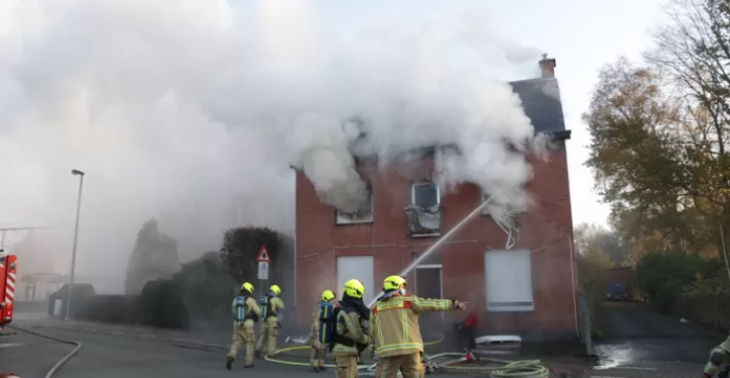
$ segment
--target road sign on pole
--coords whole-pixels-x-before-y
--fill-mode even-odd
[[[269,269],[269,263],[267,262],[259,262],[258,265],[258,278],[261,280],[266,280],[268,279]]]
[[[269,254],[265,246],[262,246],[259,253],[257,257],[257,262],[261,263],[264,262],[269,263],[271,262]]]
[[[258,278],[263,281],[264,280],[268,280],[269,272],[269,265],[271,261],[269,254],[265,246],[262,246],[259,253],[257,257],[258,267]],[[262,290],[263,288],[263,282],[262,284]]]

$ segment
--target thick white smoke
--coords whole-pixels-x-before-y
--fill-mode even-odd
[[[125,265],[139,227],[147,219],[157,216],[162,230],[182,239],[182,254],[187,240],[193,253],[216,247],[223,229],[243,220],[225,220],[235,198],[254,198],[258,205],[264,192],[271,204],[293,204],[291,164],[304,170],[316,186],[323,201],[348,212],[357,209],[367,192],[355,169],[351,149],[377,155],[384,161],[412,148],[442,143],[456,144],[461,154],[443,153],[437,157],[438,180],[445,187],[464,181],[476,181],[501,204],[524,206],[525,197],[520,188],[530,178],[530,168],[521,153],[508,150],[505,141],[521,149],[532,137],[533,130],[510,86],[489,76],[508,74],[521,79],[519,66],[527,62],[531,73],[539,52],[513,44],[485,26],[489,24],[472,9],[439,19],[415,31],[396,23],[375,23],[346,40],[324,27],[328,22],[318,19],[314,2],[267,0],[239,11],[224,0],[27,0],[2,2],[0,9],[0,168],[4,182],[0,189],[0,221],[39,223],[67,227],[73,223],[77,182],[70,169],[87,171],[79,249],[79,270],[111,271]],[[263,222],[278,228],[291,228],[291,212]],[[244,215],[243,222],[257,223],[269,213]]]

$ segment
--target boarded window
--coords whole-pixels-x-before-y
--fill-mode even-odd
[[[485,267],[487,302],[487,310],[494,312],[511,312],[534,311],[531,261],[531,252],[527,250],[511,250],[509,251],[487,251],[485,255]]]
[[[374,268],[372,256],[339,256],[337,259],[337,286],[335,290],[340,299],[342,295],[342,289],[347,281],[351,279],[357,279],[361,281],[365,288],[365,292],[363,296],[363,301],[367,304],[378,294],[374,290]]]

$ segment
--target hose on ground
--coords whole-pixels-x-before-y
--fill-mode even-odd
[[[45,378],[50,378],[67,362],[81,349],[82,345],[80,342],[72,341],[58,338],[50,336],[23,328],[12,325],[8,325],[7,327],[43,338],[54,341],[75,346],[75,348],[64,357],[60,360],[49,370],[45,376]]]
[[[464,354],[455,352],[447,352],[426,357],[428,362],[445,357],[456,357],[455,359],[434,364],[437,369],[469,373],[485,373],[489,372],[492,378],[548,378],[551,374],[550,370],[541,364],[540,360],[511,361],[495,359],[480,359],[480,361],[495,363],[503,365],[498,367],[488,366],[461,366],[455,365],[465,361]],[[266,357],[267,361],[274,363],[296,366],[309,367],[310,363],[283,360],[274,357],[275,355],[296,350],[310,350],[312,346],[296,346],[277,350],[271,355]],[[367,376],[374,374],[377,364],[370,365],[359,365],[357,370],[361,371],[360,375]],[[438,340],[423,344],[426,346],[431,345],[435,345],[443,341],[443,336]],[[332,368],[336,365],[326,364],[325,367]]]
[[[540,360],[526,360],[524,361],[519,361],[513,362],[505,366],[504,368],[493,371],[490,375],[494,378],[514,378],[518,377],[523,378],[545,378],[550,376],[550,370],[540,364]]]
[[[274,363],[295,366],[310,367],[312,364],[303,362],[282,360],[274,357],[275,356],[282,353],[299,350],[311,350],[312,346],[297,346],[280,349],[278,349],[271,355],[267,355],[265,358],[266,361]],[[425,341],[424,346],[429,346],[436,345],[440,343],[444,340],[444,335],[441,335],[440,338],[434,341],[426,342]],[[375,365],[359,365],[357,370],[365,370],[374,369]],[[328,368],[334,368],[337,366],[330,364],[323,365]],[[371,347],[368,347],[369,350]]]

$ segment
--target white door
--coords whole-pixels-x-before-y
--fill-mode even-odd
[[[366,305],[380,292],[375,293],[373,256],[341,256],[337,258],[337,286],[335,290],[339,298],[341,298],[344,284],[351,279],[357,279],[361,281],[365,287],[365,292],[363,298]]]

